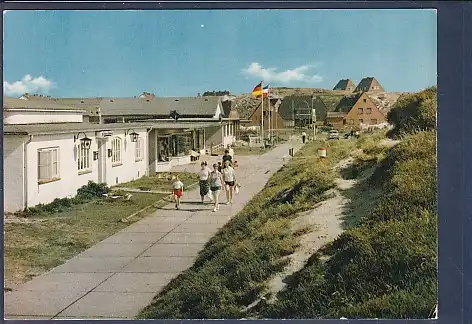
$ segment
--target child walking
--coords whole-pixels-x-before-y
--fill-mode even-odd
[[[180,207],[181,198],[183,193],[184,186],[182,182],[180,181],[178,176],[176,176],[173,183],[173,195],[176,202],[176,209],[179,209]]]
[[[214,203],[214,207],[213,212],[216,212],[219,208],[219,194],[224,182],[222,174],[218,170],[218,164],[213,164],[213,170],[210,174],[209,178],[210,188],[213,197]]]

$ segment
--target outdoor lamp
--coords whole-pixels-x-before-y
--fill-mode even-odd
[[[91,145],[92,139],[88,138],[85,132],[80,132],[76,135],[74,135],[74,142],[76,142],[78,140],[81,133],[84,134],[84,138],[80,139],[82,149],[90,149]]]
[[[137,142],[139,136],[140,135],[133,130],[135,129],[131,129],[127,130],[125,135],[129,134],[130,136],[131,143],[132,142]],[[129,131],[132,131],[130,134]]]

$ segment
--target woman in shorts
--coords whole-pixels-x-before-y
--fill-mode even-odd
[[[219,208],[219,194],[224,183],[223,178],[221,172],[218,171],[218,164],[213,164],[213,170],[210,174],[209,179],[210,189],[213,197],[214,203],[214,207],[213,212],[216,212]]]
[[[233,202],[232,201],[235,186],[236,182],[235,173],[230,161],[225,161],[224,164],[225,167],[222,170],[223,177],[225,184],[227,202],[226,203],[227,205]]]

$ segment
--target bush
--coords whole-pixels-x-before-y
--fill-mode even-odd
[[[81,204],[100,197],[104,194],[109,192],[109,188],[104,184],[97,184],[92,181],[89,181],[88,184],[83,186],[77,190],[77,195],[72,198],[57,198],[52,202],[48,204],[39,204],[33,207],[28,208],[22,213],[26,216],[30,216],[39,214],[43,213],[50,214],[61,212],[75,205]]]
[[[390,133],[391,136],[398,136],[407,133],[414,133],[420,131],[436,129],[437,101],[437,87],[432,87],[418,93],[401,96],[394,105],[388,114],[387,117],[388,122],[394,126],[394,127]]]

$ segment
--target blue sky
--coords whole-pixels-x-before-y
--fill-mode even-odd
[[[62,97],[119,96],[125,97],[138,95],[144,91],[152,92],[159,96],[194,96],[207,90],[230,90],[233,94],[248,93],[261,79],[272,86],[331,88],[342,78],[350,78],[357,84],[363,77],[375,76],[387,91],[416,91],[436,84],[437,70],[437,37],[436,10],[275,10],[135,11],[8,11],[4,16],[4,92],[15,97],[23,92],[39,93]]]

